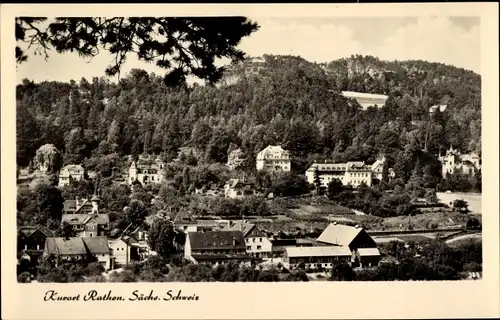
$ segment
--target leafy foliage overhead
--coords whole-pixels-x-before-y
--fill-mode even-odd
[[[119,17],[103,18],[105,17],[87,18],[59,17],[49,24],[46,18],[18,17],[16,21],[16,42],[26,44],[28,48],[35,47],[34,54],[43,54],[48,59],[48,52],[52,46],[58,53],[75,52],[86,58],[93,58],[102,50],[107,51],[113,55],[113,62],[106,70],[106,75],[117,75],[125,62],[129,53],[135,53],[140,61],[152,62],[168,71],[165,78],[166,83],[174,85],[184,83],[187,75],[193,75],[214,84],[223,74],[223,67],[216,67],[214,63],[216,58],[229,58],[233,60],[240,60],[244,58],[244,53],[236,48],[242,38],[247,36],[258,29],[258,25],[243,17],[196,17],[190,18],[168,17],[133,17],[129,18]],[[16,48],[16,58],[19,63],[25,62],[28,58],[26,50],[19,45]]]

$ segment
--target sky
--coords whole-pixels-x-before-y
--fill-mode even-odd
[[[444,63],[471,70],[480,73],[480,19],[476,17],[439,17],[338,17],[324,18],[312,17],[248,18],[260,24],[260,29],[240,42],[239,47],[250,56],[260,56],[264,54],[285,54],[298,55],[310,61],[324,62],[347,57],[353,54],[371,55],[383,60],[401,60],[416,59]],[[78,81],[83,77],[89,79],[104,76],[104,71],[112,59],[111,55],[102,52],[91,61],[79,57],[74,53],[59,54],[53,51],[46,62],[43,57],[30,54],[29,61],[17,66],[17,79],[18,83],[25,78],[38,82],[47,80],[52,81],[68,81],[72,79]],[[164,74],[163,70],[155,66],[138,60],[132,54],[120,72],[122,76],[135,67],[159,74]]]

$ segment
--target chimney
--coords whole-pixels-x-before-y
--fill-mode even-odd
[[[357,230],[360,226],[359,225],[355,225],[355,227]]]
[[[233,246],[234,248],[236,245],[236,239],[234,236],[232,240]]]
[[[337,225],[337,221],[334,221],[333,224],[336,225]]]
[[[75,199],[76,203],[76,209],[79,205],[79,198],[77,195]]]

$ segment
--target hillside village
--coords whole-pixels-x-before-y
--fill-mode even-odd
[[[353,57],[345,74],[336,63],[318,67],[297,57],[267,56],[230,68],[224,83],[216,88],[166,89],[153,76],[136,69],[121,84],[108,84],[99,79],[68,84],[26,82],[18,87],[18,110],[23,116],[18,122],[18,219],[18,281],[62,282],[83,281],[225,281],[235,278],[250,281],[374,280],[387,277],[402,265],[422,264],[422,274],[400,274],[396,279],[465,279],[481,271],[481,258],[473,254],[449,267],[444,258],[436,262],[436,249],[444,256],[477,249],[482,217],[471,210],[463,199],[441,204],[435,192],[481,192],[480,138],[474,128],[476,118],[460,118],[477,111],[475,76],[462,74],[472,80],[462,82],[471,94],[466,98],[453,90],[455,69],[425,65],[410,68],[414,61],[395,71],[392,64],[362,72],[359,61],[369,65],[371,60]],[[410,78],[427,76],[440,80],[426,82],[430,87],[415,86]],[[25,129],[28,125],[45,133],[35,142]],[[180,113],[173,104],[187,112],[181,122]],[[284,97],[283,104],[274,101],[276,95]],[[48,109],[68,111],[58,113],[46,113]],[[28,148],[23,138],[37,147]],[[312,96],[321,96],[328,106]],[[254,92],[240,89],[249,85]],[[473,128],[465,133],[460,126]],[[236,265],[237,274],[229,274]],[[384,118],[383,123],[370,123]]]

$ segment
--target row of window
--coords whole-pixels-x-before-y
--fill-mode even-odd
[[[307,263],[331,263],[334,261],[338,261],[339,257],[337,256],[335,257],[305,257],[297,258],[295,257],[289,258],[290,262],[290,264]],[[348,258],[343,258],[346,259]]]
[[[242,254],[246,253],[245,250],[234,250],[230,249],[228,250],[224,250],[220,249],[222,250],[194,250],[193,249],[192,254]]]
[[[367,177],[370,175],[367,173],[350,173],[349,175],[352,177]]]
[[[262,238],[263,239],[261,236],[259,239],[258,237],[258,242],[262,242]],[[251,242],[249,237],[248,239],[247,237],[246,240],[247,243]],[[255,243],[256,242],[256,238],[250,238],[252,239],[253,240],[251,241]]]
[[[262,250],[262,246],[261,245],[257,245],[257,249],[255,250]],[[252,251],[251,246],[247,246],[247,251],[251,251],[251,249]]]
[[[358,185],[356,184],[361,184],[363,182],[367,183],[367,181],[363,180],[354,180],[349,182],[350,184],[352,183]]]

